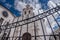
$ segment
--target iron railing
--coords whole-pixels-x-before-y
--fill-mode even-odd
[[[27,26],[31,23],[35,24],[34,25],[33,28],[34,26],[34,35],[31,35],[31,40],[60,40],[60,32],[56,33],[55,32],[52,28],[51,24],[48,17],[51,16],[52,16],[54,20],[60,29],[60,25],[54,15],[55,14],[57,13],[58,16],[60,16],[60,13],[57,12],[60,11],[60,6],[57,6],[57,7],[50,9],[40,14],[35,16],[33,15],[34,16],[26,19],[23,19],[23,16],[22,19],[23,20],[18,21],[19,17],[20,18],[19,16],[16,22],[14,22],[15,18],[14,18],[12,22],[14,23],[10,23],[8,21],[6,25],[4,24],[5,25],[0,25],[0,27],[2,30],[0,34],[0,40],[22,40],[22,36],[23,32],[22,34],[23,26],[26,25],[25,29],[26,27],[26,32],[29,32],[27,33],[31,32],[29,30],[29,26]],[[45,17],[46,18],[52,32],[50,33],[52,34],[46,34],[45,31],[47,30],[44,30],[44,26],[42,25],[44,25],[42,21],[42,19],[43,21]],[[41,24],[41,28],[43,33],[43,35],[38,35],[37,32],[36,21],[41,21],[39,23]],[[12,31],[14,31],[12,36],[10,37],[12,29],[15,29]],[[19,33],[19,35],[17,33],[16,30],[18,30],[18,28],[20,28]],[[17,35],[19,36],[13,36],[16,35]],[[57,30],[59,30],[58,28]],[[51,18],[51,20],[52,20],[52,19]],[[30,21],[29,22],[29,20],[30,20]],[[26,21],[28,22],[25,22]],[[6,22],[5,21],[5,23],[6,23]],[[48,30],[49,30],[49,29],[48,28]],[[39,30],[39,32],[40,32],[40,31]],[[31,34],[32,33],[30,33],[30,34]],[[41,39],[41,37],[42,37],[42,38]],[[48,37],[48,38],[47,39],[47,37]],[[16,33],[16,34],[15,34],[15,33]]]

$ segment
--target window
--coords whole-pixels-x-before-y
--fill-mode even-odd
[[[7,11],[3,11],[2,14],[4,17],[8,17],[8,12]]]
[[[23,34],[22,39],[23,40],[31,40],[31,34],[27,32]]]

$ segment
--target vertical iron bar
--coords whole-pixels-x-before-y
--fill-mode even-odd
[[[17,20],[18,22],[19,18],[19,16]],[[18,38],[16,36],[16,39],[15,40]],[[18,24],[18,23],[17,22],[17,24]]]
[[[6,39],[7,40],[8,40],[11,30],[11,27],[8,34],[8,35]],[[14,20],[13,18],[13,20],[12,23]]]
[[[34,23],[34,30],[35,36],[35,40],[37,40],[36,34],[36,30],[35,21]],[[34,17],[34,12],[33,15]],[[35,17],[35,19],[36,19],[36,18]]]
[[[12,40],[13,40],[15,31],[16,30],[16,26],[13,33],[13,35]],[[15,18],[14,17],[14,19],[15,19]],[[13,22],[14,22],[14,21],[13,20]],[[13,25],[13,24],[12,23],[12,25]]]
[[[45,35],[44,30],[41,19],[40,21],[41,25],[44,37],[44,40],[46,40],[46,39]]]
[[[28,31],[28,23],[29,13],[27,16],[27,33]]]
[[[15,30],[16,32],[16,25],[15,28],[13,35],[13,39],[11,40],[14,40]],[[19,18],[20,17],[18,17],[17,22]],[[16,24],[17,26],[17,23]]]
[[[43,24],[41,20],[43,20],[38,17],[40,20],[41,25],[44,37],[44,40],[46,40],[45,34],[44,31]],[[39,10],[38,13],[39,15]]]
[[[35,21],[34,23],[34,28],[35,36],[35,40],[37,40],[36,34],[36,30]],[[34,17],[34,12],[33,15]],[[36,19],[36,18],[35,17],[35,19]]]
[[[1,40],[7,40],[3,38],[5,38],[5,36],[4,36],[7,29],[7,23],[5,27],[6,27],[4,30],[3,36],[2,36]],[[5,20],[5,22],[4,25],[6,22]]]
[[[59,33],[59,40],[60,40],[60,31]]]
[[[60,29],[60,26],[53,15],[52,15],[58,26]],[[54,38],[56,39],[55,35]]]
[[[46,17],[49,25],[53,34],[54,37],[54,32],[51,26],[48,18]],[[55,39],[56,40],[56,36]]]
[[[6,40],[8,40],[11,29],[11,27],[9,31],[9,32],[6,38]],[[8,23],[9,25],[10,20]],[[9,26],[8,24],[7,28]]]
[[[22,26],[20,28],[20,34],[18,35],[20,35],[18,40],[21,40],[21,38]],[[22,15],[22,21],[23,19],[23,13]]]
[[[60,29],[60,26],[58,22],[56,20],[53,14],[52,15],[52,16],[59,27]]]

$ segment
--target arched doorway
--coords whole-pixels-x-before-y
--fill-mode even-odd
[[[22,39],[23,40],[31,40],[31,34],[27,32],[23,34]]]

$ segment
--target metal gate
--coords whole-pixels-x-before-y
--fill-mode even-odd
[[[56,15],[60,16],[60,13],[57,12],[60,11],[60,6],[57,6],[57,7],[50,9],[41,14],[38,15],[35,15],[33,14],[32,17],[29,17],[27,16],[27,18],[26,19],[23,19],[24,16],[18,17],[17,21],[15,23],[14,20],[16,19],[14,18],[13,21],[12,21],[13,23],[9,23],[8,21],[7,23],[5,21],[6,25],[5,24],[4,25],[0,25],[0,29],[1,31],[0,31],[0,40],[25,40],[21,38],[24,38],[23,34],[27,37],[25,37],[26,38],[26,40],[60,40],[60,33],[59,30],[60,30],[60,25],[59,22],[56,20],[56,18],[54,14],[56,14]],[[50,19],[52,17],[54,19],[54,22],[56,23],[57,26],[58,26],[58,29],[56,29],[57,27],[52,28],[51,24],[52,25],[51,22],[50,22],[52,19]],[[49,25],[49,28],[50,28],[51,32],[49,33],[47,32],[46,27],[44,23],[45,22],[45,19],[47,20],[46,23],[48,23],[47,26]],[[20,18],[21,20],[19,20]],[[29,38],[30,37],[30,39]],[[49,18],[48,18],[49,17]],[[49,20],[50,19],[50,20]],[[49,30],[49,29],[48,29]],[[55,30],[56,29],[56,30]],[[25,34],[24,33],[25,33]],[[25,34],[26,34],[26,35]],[[29,35],[30,35],[30,36]]]

